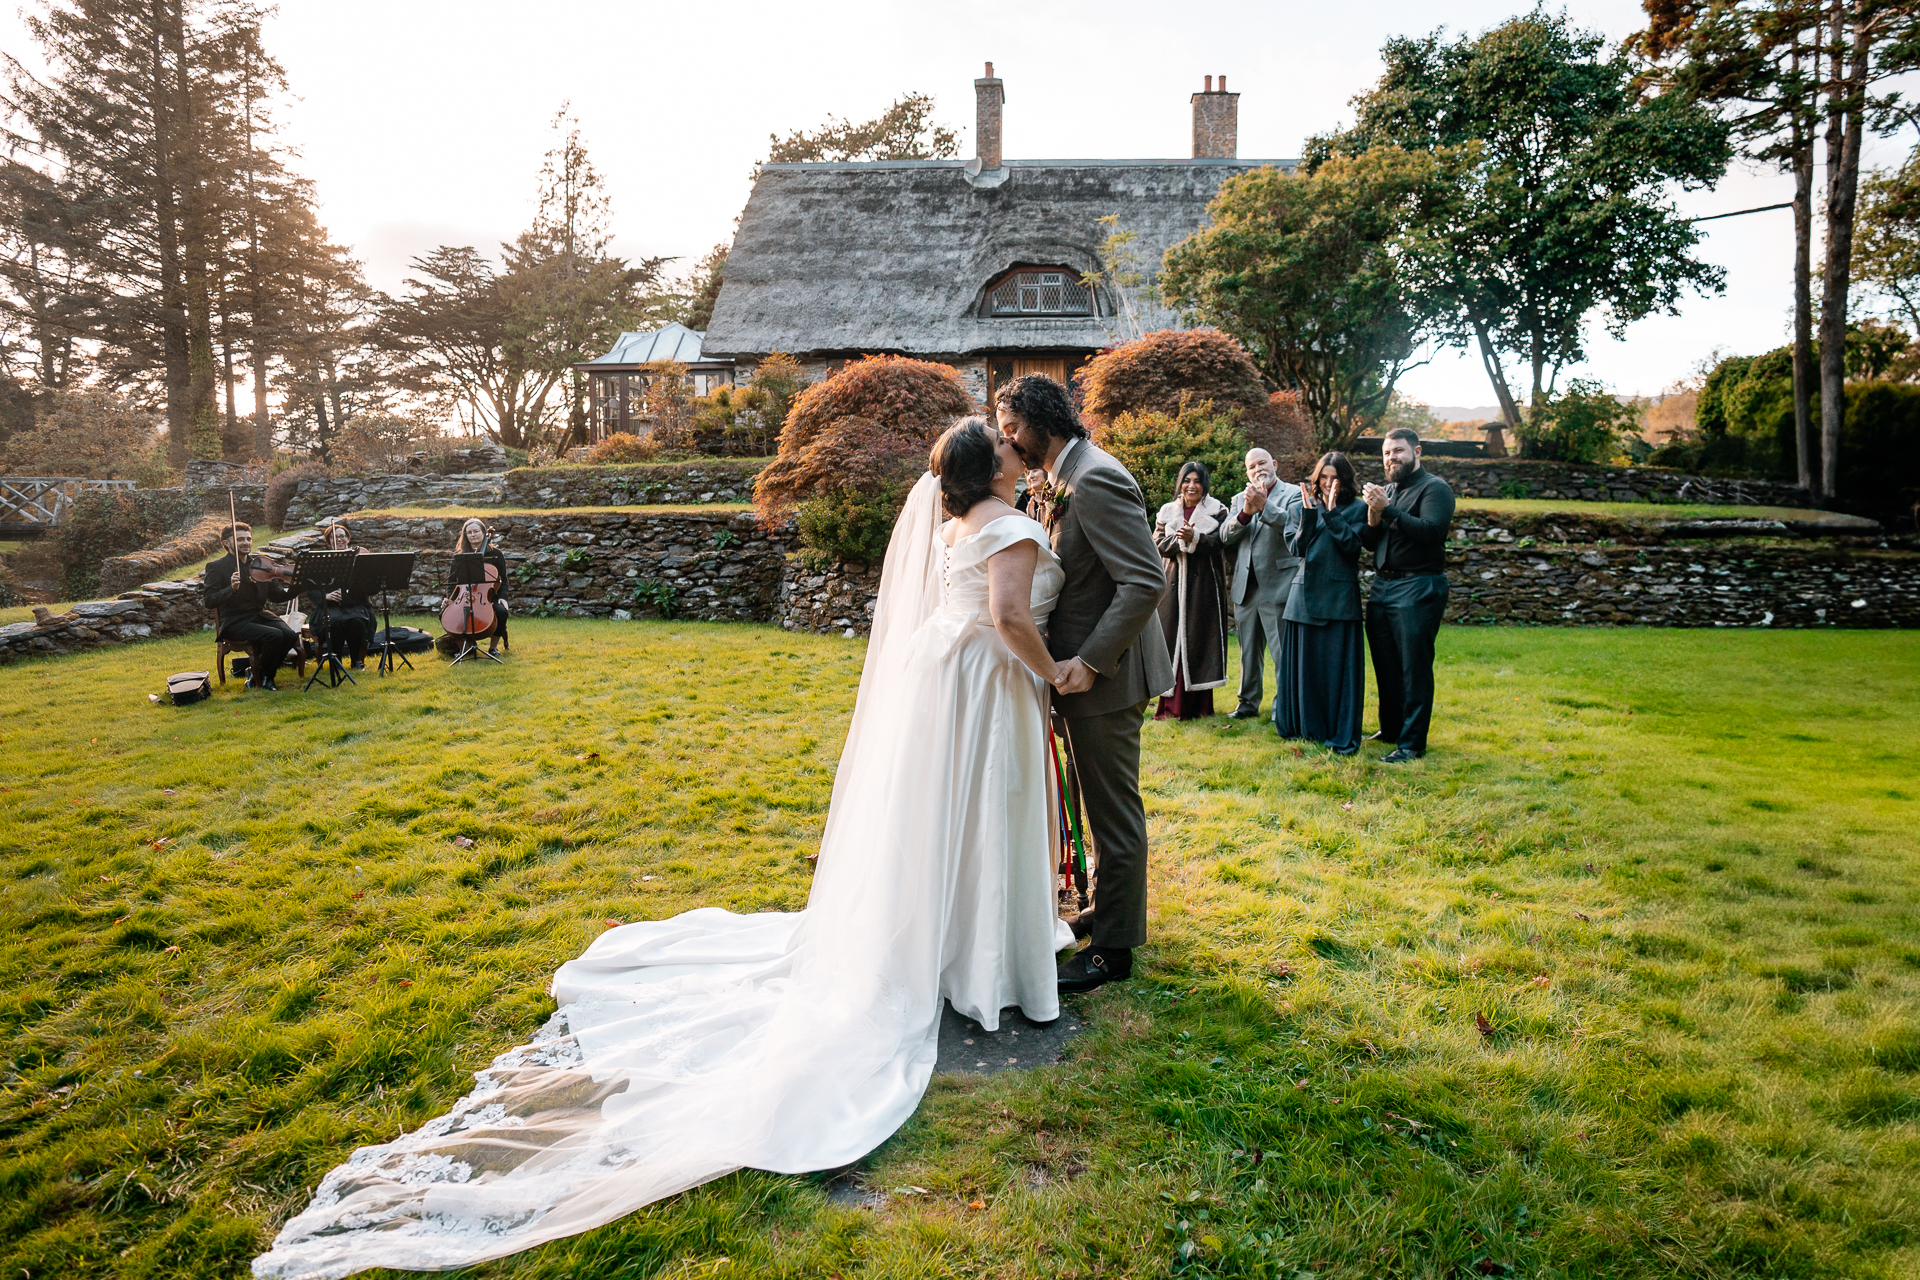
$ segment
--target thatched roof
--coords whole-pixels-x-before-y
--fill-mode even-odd
[[[1120,332],[1107,297],[1094,317],[986,318],[979,314],[988,281],[1016,264],[1057,265],[1083,271],[1097,268],[1103,216],[1117,215],[1152,278],[1166,249],[1205,224],[1207,204],[1224,178],[1266,165],[1292,168],[1293,160],[1007,160],[1008,178],[995,187],[971,183],[961,160],[764,164],[742,217],[703,346],[707,358],[753,356],[780,349],[798,355],[878,353],[955,356],[990,350],[1097,349],[1116,340]],[[1144,327],[1173,327],[1175,317],[1155,306]]]

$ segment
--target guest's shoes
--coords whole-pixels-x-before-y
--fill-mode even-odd
[[[1418,751],[1402,746],[1381,758],[1380,763],[1406,763],[1420,758],[1424,755],[1424,751]]]
[[[278,692],[278,687],[273,679],[269,678],[261,683],[258,687],[265,691]]]
[[[1058,966],[1058,991],[1062,994],[1090,992],[1109,982],[1127,980],[1131,974],[1131,948],[1105,948],[1090,946]]]
[[[1249,719],[1258,717],[1260,713],[1258,707],[1252,707],[1242,704],[1229,713],[1229,718],[1236,719]]]
[[[350,664],[351,670],[365,670],[365,663],[363,659],[353,659]]]

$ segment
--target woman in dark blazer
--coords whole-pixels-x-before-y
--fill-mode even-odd
[[[1331,452],[1321,458],[1303,485],[1300,526],[1287,542],[1302,564],[1285,606],[1279,658],[1279,683],[1273,715],[1276,728],[1281,737],[1315,739],[1339,754],[1354,754],[1359,747],[1364,696],[1365,661],[1358,565],[1367,506],[1358,500],[1355,470],[1343,453]]]

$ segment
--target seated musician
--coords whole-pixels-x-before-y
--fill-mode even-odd
[[[222,541],[228,548],[227,554],[208,565],[203,574],[205,604],[218,612],[218,639],[247,648],[251,659],[246,687],[275,691],[274,675],[299,642],[298,635],[279,617],[267,611],[266,605],[287,600],[294,596],[290,581],[252,581],[244,564],[252,549],[252,531],[246,524],[236,524],[223,531]]]
[[[443,653],[456,653],[470,638],[476,645],[481,638],[488,639],[488,653],[497,653],[500,643],[507,638],[508,606],[505,591],[506,559],[498,546],[492,542],[490,532],[479,518],[469,518],[465,522],[453,549],[455,554],[478,553],[486,545],[485,562],[498,568],[499,578],[489,598],[494,606],[495,622],[491,628],[478,632],[470,637],[452,633],[443,634],[435,643]]]
[[[323,593],[311,590],[303,596],[302,605],[324,647],[337,655],[343,653],[350,654],[352,669],[364,669],[366,654],[376,627],[374,611],[371,602],[364,596],[342,588]],[[344,523],[335,523],[328,528],[325,537],[325,549],[331,551],[353,550],[350,532]]]

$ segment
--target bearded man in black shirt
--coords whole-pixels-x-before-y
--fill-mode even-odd
[[[1363,494],[1368,510],[1361,544],[1373,553],[1375,574],[1366,614],[1366,634],[1376,676],[1380,719],[1379,740],[1393,740],[1396,749],[1381,759],[1383,763],[1401,763],[1424,756],[1433,707],[1435,642],[1448,597],[1444,549],[1456,500],[1449,486],[1422,467],[1420,440],[1414,431],[1402,427],[1389,432],[1382,443],[1382,459],[1388,485],[1365,484]]]

